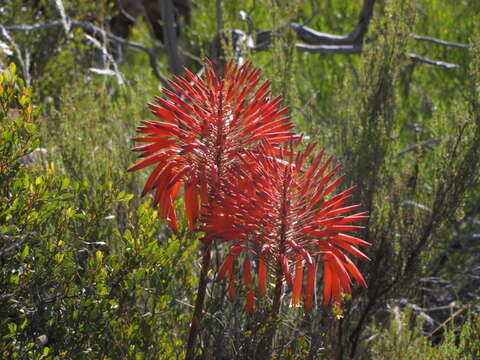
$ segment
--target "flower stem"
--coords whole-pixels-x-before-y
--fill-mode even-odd
[[[279,259],[277,266],[276,275],[275,273],[276,280],[273,298],[272,308],[266,331],[265,336],[260,343],[259,349],[263,359],[269,359],[275,357],[272,349],[275,339],[277,327],[277,321],[280,310],[283,279],[282,265]],[[289,173],[286,167],[284,173],[283,179],[284,178],[281,191],[282,197],[280,213],[281,221],[280,240],[279,253],[284,255],[286,251],[285,243],[286,241],[286,234],[288,227],[288,213],[289,203],[287,198],[288,194],[288,186],[287,181]]]
[[[273,302],[271,311],[267,322],[265,334],[262,339],[259,343],[257,349],[257,354],[259,359],[270,359],[274,357],[274,354],[272,350],[275,340],[276,333],[277,329],[277,323],[280,309],[283,280],[282,278],[283,274],[282,274],[281,270],[277,270],[276,279],[276,283],[273,296]]]
[[[193,360],[195,355],[195,345],[199,327],[203,314],[204,301],[205,297],[208,280],[208,271],[210,267],[211,259],[211,255],[212,241],[208,239],[204,244],[202,259],[202,264],[199,282],[195,304],[191,323],[190,328],[185,360]]]

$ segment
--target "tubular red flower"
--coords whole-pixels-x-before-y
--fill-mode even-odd
[[[236,170],[237,176],[232,178],[226,186],[225,197],[213,205],[212,215],[206,219],[209,235],[227,242],[234,240],[237,247],[240,242],[250,253],[259,255],[258,277],[259,295],[263,295],[265,291],[267,272],[263,263],[275,274],[282,274],[282,279],[292,290],[292,305],[297,305],[304,293],[304,306],[307,311],[313,307],[317,267],[316,263],[323,263],[323,302],[325,306],[333,302],[339,307],[343,294],[351,294],[351,276],[362,286],[366,286],[366,282],[355,264],[348,258],[347,253],[364,260],[370,260],[355,246],[369,246],[369,243],[345,232],[361,230],[363,227],[351,224],[368,218],[366,212],[347,214],[358,209],[359,205],[347,205],[354,187],[332,196],[334,191],[340,184],[343,177],[338,175],[339,166],[330,169],[331,158],[322,162],[323,152],[313,157],[310,165],[306,166],[307,159],[314,149],[313,145],[307,147],[305,151],[296,153],[291,150],[276,149],[266,140],[259,147],[247,150],[240,154],[241,166]],[[231,266],[232,258],[226,258],[226,266]],[[304,278],[304,266],[308,275]]]
[[[194,229],[201,214],[201,210],[209,207],[212,200],[228,180],[231,171],[239,162],[238,153],[266,138],[274,145],[289,140],[294,135],[286,107],[281,109],[281,98],[270,99],[270,82],[265,82],[256,88],[260,81],[260,71],[254,68],[248,63],[240,67],[232,63],[226,65],[222,76],[216,73],[211,62],[207,60],[205,64],[205,78],[200,78],[185,69],[185,77],[176,77],[170,83],[177,93],[163,89],[164,98],[156,97],[156,104],[149,105],[152,112],[161,121],[145,121],[137,128],[141,136],[133,140],[143,144],[132,149],[139,152],[142,159],[128,170],[133,171],[153,165],[153,170],[144,187],[142,196],[151,191],[155,191],[155,201],[159,208],[159,214],[168,221],[173,230],[177,229],[176,215],[173,203],[182,184],[184,188],[186,215],[189,227]]]

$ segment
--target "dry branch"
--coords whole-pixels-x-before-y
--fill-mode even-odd
[[[404,154],[415,150],[419,148],[425,148],[438,143],[442,140],[441,139],[440,137],[436,137],[434,138],[419,142],[409,146],[405,149],[399,152],[397,155],[400,156]]]
[[[363,43],[363,39],[368,30],[368,26],[373,14],[373,10],[376,0],[365,0],[359,16],[359,21],[355,28],[347,35],[336,35],[319,32],[300,24],[292,23],[291,25],[303,41],[311,45],[360,45]]]
[[[412,35],[412,36],[415,40],[422,41],[430,42],[439,45],[463,49],[469,49],[470,47],[469,45],[457,43],[449,42],[439,39],[431,37],[425,36],[416,35]]]
[[[170,88],[167,78],[161,74],[158,68],[158,64],[155,51],[143,45],[136,42],[130,41],[112,34],[89,22],[75,20],[71,20],[70,24],[72,28],[81,28],[86,31],[94,34],[98,34],[118,44],[135,49],[139,50],[145,53],[149,56],[150,63],[154,76],[166,87]],[[64,25],[63,21],[56,21],[52,22],[42,23],[30,25],[16,25],[4,26],[3,28],[9,31],[29,32],[44,29],[49,29],[59,27],[63,27]]]
[[[298,51],[306,52],[311,53],[336,54],[358,54],[362,52],[362,47],[357,45],[315,45],[299,44],[294,45]]]
[[[435,66],[444,67],[448,69],[458,68],[460,66],[459,65],[431,59],[412,53],[409,53],[405,55],[412,61],[426,64]]]

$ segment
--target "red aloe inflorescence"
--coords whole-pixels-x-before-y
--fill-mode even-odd
[[[134,141],[147,144],[135,147],[132,151],[140,151],[143,159],[130,168],[129,172],[149,166],[155,166],[144,187],[142,196],[151,191],[155,191],[155,203],[158,204],[160,217],[167,219],[172,229],[177,230],[177,221],[173,203],[182,184],[184,188],[185,208],[189,226],[193,229],[199,217],[201,206],[208,207],[212,198],[228,181],[233,167],[239,162],[238,153],[266,138],[273,144],[289,141],[294,134],[286,108],[280,108],[281,97],[270,98],[270,82],[264,82],[255,90],[260,81],[260,71],[254,68],[248,63],[239,67],[230,62],[225,66],[223,78],[216,74],[212,64],[207,60],[205,66],[205,79],[200,78],[185,69],[186,78],[177,77],[169,83],[178,93],[163,89],[165,98],[157,97],[156,104],[151,104],[150,109],[162,121],[143,121],[143,125],[137,128],[142,137],[135,138]]]
[[[153,170],[144,187],[142,195],[152,191],[161,217],[167,220],[173,230],[177,230],[177,219],[174,207],[174,201],[183,185],[186,215],[190,229],[195,229],[199,219],[208,217],[217,198],[223,197],[223,190],[228,187],[234,169],[240,162],[239,154],[247,148],[251,147],[266,139],[275,145],[292,139],[294,135],[287,108],[281,108],[281,97],[270,98],[270,82],[260,83],[260,71],[254,68],[248,63],[240,67],[228,62],[223,70],[223,77],[216,73],[211,62],[207,60],[205,64],[205,78],[200,78],[185,69],[185,77],[176,77],[169,83],[176,92],[164,89],[164,98],[158,97],[150,109],[161,121],[143,121],[143,125],[138,127],[139,137],[133,140],[145,144],[135,147],[134,151],[141,152],[142,159],[129,169],[131,171],[153,166]],[[187,360],[193,358],[193,349],[198,326],[202,314],[211,256],[211,243],[214,238],[207,233],[204,239],[203,260],[194,312],[191,325],[187,351]],[[251,278],[245,277],[245,283],[251,282]],[[244,266],[248,274],[249,263]]]
[[[316,283],[317,265],[320,261],[323,265],[323,302],[325,306],[333,302],[339,307],[342,294],[351,294],[351,277],[361,285],[366,286],[363,276],[345,252],[364,260],[369,260],[355,245],[366,246],[371,244],[346,233],[359,230],[364,227],[351,224],[367,219],[367,212],[356,212],[360,205],[347,205],[354,187],[332,196],[344,176],[336,177],[339,167],[330,168],[332,156],[325,160],[323,150],[314,157],[310,164],[306,165],[307,159],[314,149],[315,145],[310,145],[302,152],[296,153],[288,149],[276,150],[265,140],[256,150],[247,150],[241,155],[242,165],[236,169],[237,176],[229,183],[230,190],[225,192],[227,196],[220,202],[216,202],[213,210],[203,229],[213,238],[231,241],[230,252],[219,271],[217,278],[233,275],[234,260],[244,253],[244,283],[248,290],[246,294],[247,310],[254,311],[254,295],[252,289],[251,260],[257,263],[258,295],[265,295],[269,270],[274,274],[275,282],[273,313],[278,314],[282,287],[285,282],[292,291],[291,304],[298,305],[303,294],[305,310],[309,311],[313,307]]]
[[[309,311],[314,305],[316,289],[317,265],[323,264],[323,303],[340,305],[342,294],[351,294],[351,278],[366,287],[364,277],[346,253],[362,259],[369,259],[355,246],[365,246],[370,244],[347,233],[361,229],[356,223],[367,218],[366,212],[356,212],[360,205],[347,205],[354,188],[332,195],[344,177],[337,177],[338,167],[331,168],[332,157],[324,160],[323,151],[308,161],[316,146],[310,144],[304,151],[294,152],[301,138],[293,132],[287,108],[281,108],[281,97],[270,99],[270,82],[260,83],[260,72],[249,64],[238,66],[232,63],[226,63],[222,76],[215,72],[212,63],[207,60],[205,64],[205,78],[200,78],[185,69],[185,77],[176,77],[169,83],[176,92],[164,89],[164,98],[158,97],[150,108],[160,121],[144,121],[137,131],[142,135],[134,140],[143,144],[132,149],[139,152],[142,159],[131,167],[130,171],[152,166],[153,170],[146,182],[142,195],[152,191],[161,217],[167,220],[173,230],[178,230],[174,202],[183,187],[186,217],[190,228],[204,232],[202,266],[185,359],[193,359],[195,339],[202,313],[211,259],[212,240],[230,243],[229,252],[218,273],[217,279],[228,277],[228,294],[233,299],[236,295],[235,263],[242,257],[243,279],[248,312],[254,312],[256,292],[260,297],[267,293],[268,277],[274,278],[272,318],[276,318],[279,312],[282,290],[285,283],[292,291],[291,301],[294,306],[300,305],[302,295],[305,310]],[[270,326],[269,335],[273,339],[276,327]],[[280,147],[283,142],[290,146]]]

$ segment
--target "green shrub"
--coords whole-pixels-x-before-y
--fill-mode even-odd
[[[443,334],[441,343],[434,345],[429,338],[423,331],[423,323],[419,315],[414,326],[410,326],[412,318],[412,313],[408,311],[400,311],[398,307],[395,307],[390,318],[390,324],[385,330],[373,329],[369,343],[370,349],[369,356],[362,358],[374,360],[392,359],[411,360],[470,360],[480,358],[480,317],[473,317],[464,323],[457,329],[451,328],[446,330]]]
[[[30,91],[15,74],[15,68],[11,65],[9,73],[0,74],[1,137],[0,160],[0,300],[0,353],[8,359],[114,359],[124,358],[145,359],[173,359],[182,353],[182,335],[189,322],[185,315],[185,305],[178,301],[187,299],[195,282],[191,272],[193,266],[190,259],[197,242],[187,241],[182,233],[167,238],[156,213],[147,201],[134,210],[124,207],[121,222],[117,217],[117,211],[122,204],[127,204],[133,197],[106,175],[108,168],[95,179],[84,175],[76,182],[61,173],[54,162],[47,163],[33,156],[39,144],[35,123],[36,111],[30,103]],[[176,266],[180,258],[184,266]]]

